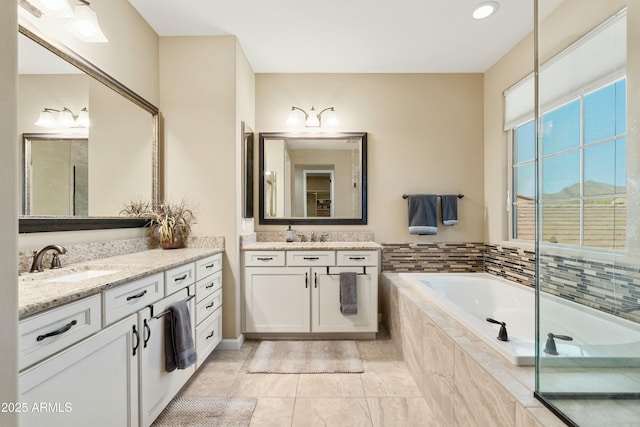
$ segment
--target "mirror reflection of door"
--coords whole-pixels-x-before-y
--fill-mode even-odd
[[[88,215],[88,138],[46,136],[32,136],[24,135],[25,158],[24,169],[24,215],[41,215],[84,216]]]
[[[334,217],[333,207],[334,179],[334,174],[332,170],[303,170],[304,180],[304,192],[306,195],[306,203],[304,207],[304,217]]]

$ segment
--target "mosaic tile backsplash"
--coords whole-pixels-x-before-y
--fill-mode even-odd
[[[484,243],[383,243],[382,267],[383,271],[406,272],[483,272]]]

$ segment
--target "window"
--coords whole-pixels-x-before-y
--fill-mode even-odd
[[[599,248],[626,249],[626,79],[623,78],[594,90],[544,113],[541,120],[541,170],[540,189],[542,210],[540,221],[542,241]],[[522,240],[534,240],[535,198],[535,122],[531,120],[513,128],[513,181],[512,238]]]

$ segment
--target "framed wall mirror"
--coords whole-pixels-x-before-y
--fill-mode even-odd
[[[247,219],[254,218],[254,134],[253,130],[243,121],[241,122],[242,148],[242,192],[242,202],[243,218]]]
[[[20,152],[22,161],[21,188],[22,199],[19,226],[19,232],[33,232],[140,227],[145,225],[146,219],[119,217],[124,205],[132,201],[142,200],[157,204],[160,196],[159,127],[159,109],[126,87],[96,66],[63,45],[48,40],[37,30],[20,25],[18,51],[18,129],[21,137]],[[36,123],[44,109],[58,110],[53,112],[54,119],[65,108],[71,112],[71,122],[63,125],[60,120],[46,127]],[[79,124],[80,111],[87,111],[89,124]],[[84,160],[67,158],[67,154]]]
[[[259,224],[327,224],[367,224],[367,135],[364,131],[326,134],[259,133]]]

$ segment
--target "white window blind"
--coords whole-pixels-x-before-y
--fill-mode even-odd
[[[539,84],[539,100],[542,111],[550,109],[591,90],[605,82],[624,76],[626,71],[626,27],[626,10],[625,8],[540,67]],[[508,130],[523,122],[534,118],[534,77],[532,73],[504,92],[505,108],[504,129]]]

